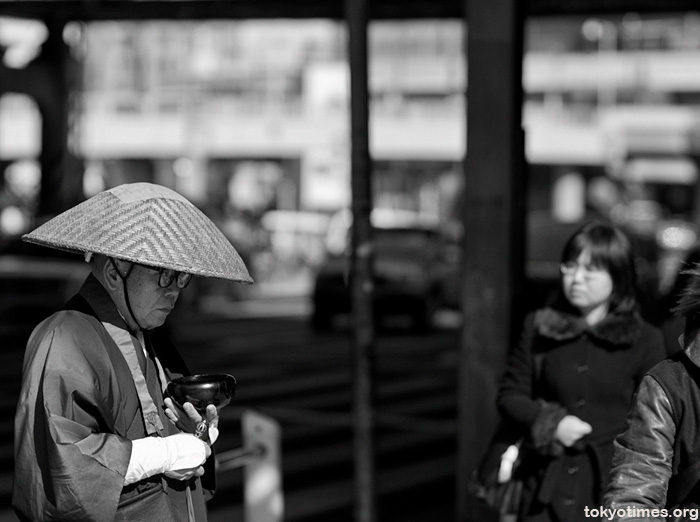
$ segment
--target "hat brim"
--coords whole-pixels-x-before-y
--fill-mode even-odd
[[[164,187],[144,183],[124,185],[97,195],[55,217],[21,238],[25,241],[48,247],[78,253],[91,252],[156,267],[162,267],[199,276],[224,279],[244,283],[253,282],[243,261],[231,243],[208,217],[184,197]]]

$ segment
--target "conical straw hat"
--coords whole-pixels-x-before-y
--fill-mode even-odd
[[[253,282],[240,256],[228,240],[210,219],[185,198],[176,192],[165,187],[148,183],[135,183],[122,185],[100,193],[53,218],[33,231],[23,236],[23,240],[48,247],[79,253],[91,252],[156,267],[163,267],[200,276],[225,279],[245,283]]]

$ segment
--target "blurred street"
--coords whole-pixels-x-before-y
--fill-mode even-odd
[[[310,303],[305,295],[294,295],[292,288],[280,288],[276,297],[261,291],[255,299],[237,301],[219,296],[206,297],[195,307],[182,302],[169,321],[173,337],[194,373],[220,372],[234,374],[239,384],[233,403],[223,410],[217,451],[221,453],[242,446],[240,419],[243,411],[252,408],[277,420],[282,428],[283,489],[286,521],[349,521],[353,520],[352,403],[350,332],[342,323],[330,333],[316,334],[309,326]],[[378,434],[376,444],[379,512],[382,521],[441,521],[454,519],[457,320],[447,311],[438,313],[436,329],[426,335],[414,335],[398,320],[380,331],[376,346]],[[0,522],[16,521],[9,507],[12,478],[12,422],[19,385],[24,342],[35,318],[25,314],[26,322],[4,313],[0,330],[3,349],[0,353],[0,409]],[[243,521],[243,472],[241,468],[219,473],[217,496],[208,504],[211,522]],[[36,312],[43,310],[38,302]]]

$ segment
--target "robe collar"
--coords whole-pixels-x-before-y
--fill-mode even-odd
[[[162,418],[158,406],[162,399],[151,395],[157,385],[165,387],[167,382],[163,367],[158,359],[154,357],[153,368],[159,375],[157,384],[155,374],[151,377],[153,384],[153,389],[149,390],[148,378],[144,372],[149,363],[143,350],[145,341],[141,331],[133,333],[128,329],[127,325],[107,291],[91,273],[79,292],[93,310],[98,319],[102,324],[122,354],[131,373],[139,400],[146,430],[149,435],[164,435],[165,425],[166,420]]]
[[[643,320],[637,312],[625,313],[610,313],[602,320],[594,325],[588,325],[583,317],[548,307],[535,312],[535,325],[537,333],[549,339],[559,341],[572,340],[584,335],[588,335],[606,344],[614,346],[623,346],[632,344],[640,333]]]
[[[128,326],[108,292],[96,278],[91,274],[89,274],[78,293],[85,299],[92,309],[100,322],[105,322],[132,333]]]

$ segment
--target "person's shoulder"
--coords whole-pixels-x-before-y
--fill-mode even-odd
[[[53,314],[39,324],[32,333],[28,341],[24,357],[25,368],[40,371],[45,375],[53,374],[57,375],[65,373],[77,378],[81,372],[75,369],[90,368],[91,353],[102,345],[101,340],[89,316],[78,312],[61,310]]]
[[[680,375],[687,375],[687,356],[681,351],[676,353],[661,360],[648,370],[647,375],[658,381],[676,381]]]
[[[49,341],[53,344],[59,343],[66,346],[78,346],[80,340],[91,339],[93,335],[98,336],[97,327],[99,323],[94,317],[78,311],[70,310],[63,310],[56,312],[46,319],[35,328],[30,338],[30,343],[36,344]]]
[[[67,332],[75,332],[76,330],[81,333],[84,333],[86,328],[94,329],[95,325],[100,324],[98,320],[93,316],[77,310],[60,310],[52,315],[49,319],[55,329]]]

